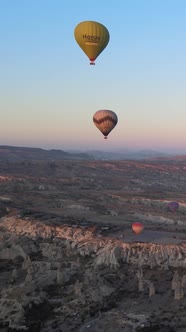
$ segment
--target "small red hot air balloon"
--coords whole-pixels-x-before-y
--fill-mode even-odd
[[[139,234],[143,231],[144,227],[144,225],[143,224],[139,222],[136,222],[132,224],[132,229],[135,234]]]

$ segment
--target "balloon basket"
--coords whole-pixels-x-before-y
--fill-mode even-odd
[[[94,62],[90,62],[90,65],[95,65],[95,63]]]
[[[104,139],[108,139],[105,135]]]

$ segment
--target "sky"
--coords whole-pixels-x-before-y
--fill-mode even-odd
[[[77,150],[98,150],[111,151],[131,149],[136,150],[148,149],[153,150],[186,153],[186,0],[96,0],[92,2],[80,0],[0,0],[0,112],[1,116],[0,127],[0,145],[7,145],[37,147],[46,149]],[[97,21],[106,26],[110,34],[109,44],[96,60],[96,66],[90,66],[88,58],[80,48],[74,37],[74,30],[77,24],[89,20]],[[92,119],[95,112],[102,109],[114,110],[118,117],[118,123],[106,141],[93,123]]]

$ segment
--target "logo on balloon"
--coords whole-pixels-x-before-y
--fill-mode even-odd
[[[98,36],[92,35],[88,35],[84,34],[82,35],[83,39],[94,41],[100,41],[100,37]]]

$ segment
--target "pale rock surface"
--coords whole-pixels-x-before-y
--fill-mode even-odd
[[[77,272],[81,267],[80,263],[81,259],[91,258],[91,262],[95,269],[108,268],[115,273],[127,263],[139,270],[136,275],[136,288],[141,292],[148,287],[149,297],[155,296],[156,292],[155,286],[152,280],[144,277],[143,269],[158,269],[166,271],[170,268],[178,271],[186,267],[186,243],[182,243],[174,245],[164,244],[142,243],[127,243],[120,239],[100,236],[96,236],[94,228],[73,227],[65,225],[55,227],[55,238],[54,235],[54,226],[50,226],[37,221],[24,220],[19,217],[6,216],[1,219],[1,226],[6,234],[5,240],[1,245],[0,259],[5,260],[12,260],[21,259],[19,267],[15,267],[10,274],[14,280],[14,284],[9,286],[1,291],[0,310],[0,319],[8,323],[11,328],[25,328],[25,308],[33,303],[37,304],[42,303],[45,299],[45,293],[43,289],[56,285],[60,287],[70,284],[66,296],[71,296],[73,293],[82,300],[75,298],[65,303],[59,308],[59,312],[64,317],[71,315],[78,314],[78,310],[81,300],[81,306],[85,307],[88,300],[96,304],[115,293],[115,287],[105,283],[98,284],[96,278],[96,273],[92,280],[92,271],[86,271],[84,286],[88,285],[89,289],[88,293],[83,288],[82,283],[77,277]],[[175,272],[171,286],[174,291],[174,299],[179,300],[183,298],[184,292],[185,276]],[[91,285],[90,281],[95,280],[95,287]],[[77,280],[71,285],[71,279]],[[58,299],[63,303],[64,299]],[[7,249],[7,242],[9,246]]]

